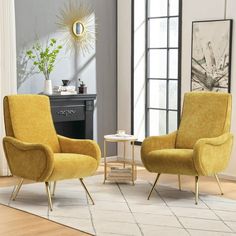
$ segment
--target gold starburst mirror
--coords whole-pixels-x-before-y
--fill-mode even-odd
[[[89,53],[90,49],[93,49],[94,47],[96,36],[96,29],[94,9],[84,0],[76,1],[69,1],[69,3],[62,8],[57,16],[58,20],[57,24],[59,25],[60,29],[64,34],[65,43],[67,50],[78,50],[85,54]]]

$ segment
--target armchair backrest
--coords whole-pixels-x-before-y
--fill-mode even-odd
[[[181,148],[192,149],[197,140],[201,138],[207,138],[216,137],[230,131],[232,98],[230,94],[226,93],[210,92],[190,92],[185,94],[184,99],[182,114],[182,116],[176,140],[176,148]]]
[[[49,98],[44,95],[12,95],[4,97],[4,117],[6,133],[7,136],[15,137],[17,139],[24,142],[44,144],[50,146],[54,152],[60,152],[60,147],[56,132],[54,126],[51,114]]]

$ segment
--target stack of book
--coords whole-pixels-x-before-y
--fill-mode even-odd
[[[54,89],[53,88],[55,94],[66,95],[77,94],[77,91],[75,90],[75,86],[55,86]]]
[[[132,170],[129,166],[129,168],[113,167],[112,167],[111,166],[110,171],[108,175],[109,178],[116,179],[128,179],[132,178]]]

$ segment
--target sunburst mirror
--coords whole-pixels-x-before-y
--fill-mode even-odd
[[[77,50],[82,51],[83,54],[87,54],[90,50],[94,48],[96,37],[96,29],[94,9],[85,0],[80,2],[76,1],[71,1],[62,8],[60,10],[59,15],[57,15],[58,20],[57,24],[59,25],[60,29],[64,34],[65,43],[67,50]]]

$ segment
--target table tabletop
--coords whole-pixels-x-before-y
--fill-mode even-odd
[[[104,138],[106,141],[112,140],[110,141],[136,141],[137,139],[134,135],[124,134],[125,135],[113,134],[108,134],[110,135],[105,135]]]

